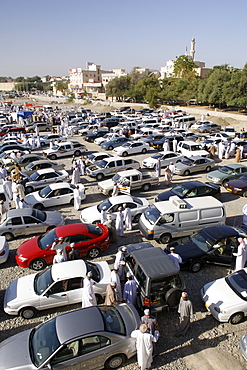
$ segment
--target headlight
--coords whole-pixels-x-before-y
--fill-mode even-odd
[[[21,256],[18,256],[18,260],[19,259],[23,262],[28,260],[28,258],[25,258]]]
[[[243,189],[238,188],[234,188],[234,191],[242,191]]]

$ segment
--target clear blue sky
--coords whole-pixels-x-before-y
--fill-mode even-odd
[[[194,35],[196,41],[196,49],[195,60],[204,61],[209,68],[215,65],[228,64],[237,68],[242,68],[247,61],[246,54],[246,24],[247,4],[246,0],[209,0],[205,1],[187,0],[155,0],[151,1],[141,0],[104,0],[1,0],[0,13],[0,76],[9,76],[13,77],[24,76],[31,77],[35,75],[43,76],[47,74],[53,76],[68,75],[68,68],[86,67],[87,60],[101,65],[102,69],[124,68],[129,71],[136,66],[159,70],[161,66],[165,66],[167,60],[174,59],[185,52],[186,45],[190,48],[190,41]]]

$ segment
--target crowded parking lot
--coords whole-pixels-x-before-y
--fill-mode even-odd
[[[194,317],[190,329],[184,338],[174,336],[178,322],[178,315],[176,309],[170,309],[158,314],[157,319],[159,323],[161,336],[157,344],[159,356],[154,357],[153,367],[159,369],[190,369],[190,359],[192,354],[198,356],[202,349],[208,348],[208,357],[212,356],[209,350],[214,349],[214,358],[223,357],[234,365],[230,368],[241,369],[245,368],[246,364],[242,358],[239,346],[239,339],[246,331],[246,322],[235,325],[217,322],[206,310],[201,298],[200,291],[204,285],[216,279],[226,276],[229,272],[229,267],[206,264],[203,269],[195,274],[188,271],[182,271],[189,297],[193,304],[194,310]],[[86,198],[81,201],[81,210],[75,210],[73,204],[57,205],[48,210],[61,212],[67,225],[81,222],[81,212],[104,201],[106,197],[98,190],[98,181],[93,177],[84,174],[80,179],[80,183],[84,186]],[[53,309],[48,309],[38,313],[36,317],[27,321],[19,316],[12,318],[1,310],[1,341],[17,333],[34,326],[46,319],[55,316],[59,313],[70,311],[71,307],[67,306]],[[28,239],[21,236],[9,241],[10,251],[8,260],[0,265],[1,271],[1,287],[0,298],[3,305],[5,290],[13,280],[30,274],[34,272],[28,268],[23,268],[16,265],[15,258],[18,247]],[[207,174],[203,172],[190,173],[185,177],[175,173],[170,184],[166,185],[164,170],[162,167],[159,183],[146,191],[138,189],[131,192],[131,196],[145,198],[149,204],[153,204],[157,196],[161,193],[185,182],[192,181],[200,181],[205,184]],[[221,194],[218,198],[224,205],[226,213],[226,224],[230,226],[238,226],[242,224],[242,210],[247,201],[245,197],[239,197],[221,186]],[[119,237],[115,243],[111,243],[109,247],[101,252],[100,256],[94,259],[95,262],[107,261],[112,269],[118,247],[125,245],[146,241],[141,234],[137,222],[134,222],[132,231],[125,231],[124,237]],[[97,144],[85,141],[82,136],[74,135],[67,139],[86,145],[87,151],[83,154],[88,155],[95,152],[103,151]],[[141,166],[144,160],[158,152],[150,147],[148,153],[129,154],[128,158],[138,161]],[[64,168],[72,179],[72,156],[67,156],[53,160],[66,166]],[[216,168],[229,164],[235,164],[234,158],[224,159],[216,158]],[[138,369],[134,358],[127,362],[126,368]],[[151,240],[152,245],[165,249],[167,245]],[[43,153],[37,147],[33,153]],[[241,165],[247,165],[247,159],[241,161]],[[75,304],[72,309],[79,308],[81,304]],[[97,214],[93,214],[95,218],[97,221]],[[111,150],[109,154],[115,154]],[[155,169],[150,170],[155,173]]]

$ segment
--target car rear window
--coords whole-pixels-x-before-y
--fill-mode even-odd
[[[88,231],[91,235],[92,234],[99,236],[103,234],[103,230],[98,226],[97,225],[93,225],[87,224]]]
[[[102,314],[105,325],[106,330],[110,332],[112,332],[123,335],[126,335],[126,330],[123,319],[122,318],[120,314],[116,308],[107,306],[102,306],[104,307],[99,307]]]

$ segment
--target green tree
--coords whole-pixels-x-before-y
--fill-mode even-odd
[[[193,60],[192,60],[190,56],[186,55],[181,55],[175,60],[174,65],[174,70],[173,72],[175,77],[191,79],[192,78],[196,78],[197,76],[197,74],[195,70],[193,69],[197,67]]]
[[[62,81],[57,81],[55,86],[56,88],[56,90],[63,91],[67,89],[68,89],[68,82]]]

